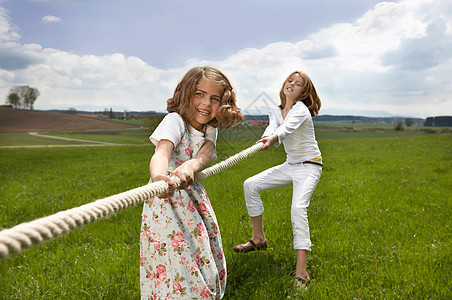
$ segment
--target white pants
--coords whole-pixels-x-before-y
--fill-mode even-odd
[[[249,216],[254,217],[263,215],[264,209],[260,196],[260,192],[265,190],[293,185],[293,192],[291,210],[291,219],[293,231],[294,243],[294,249],[300,249],[311,250],[311,245],[307,212],[311,197],[322,173],[322,167],[314,164],[301,164],[290,165],[287,161],[283,164],[273,167],[247,179],[244,183],[244,190],[246,203]]]

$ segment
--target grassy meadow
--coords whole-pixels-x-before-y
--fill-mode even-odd
[[[232,251],[232,246],[250,239],[251,228],[244,201],[242,184],[245,179],[269,167],[284,162],[285,156],[282,147],[260,152],[230,168],[203,181],[218,218],[228,267],[228,278],[225,299],[450,299],[452,292],[451,210],[452,206],[452,138],[450,134],[428,134],[416,131],[395,133],[391,130],[376,131],[364,129],[348,131],[327,130],[323,128],[317,134],[325,165],[321,179],[313,196],[308,210],[311,232],[312,250],[308,257],[308,270],[314,279],[307,289],[296,291],[292,289],[295,260],[290,219],[291,187],[262,192],[265,209],[264,222],[269,250],[238,255]],[[150,134],[143,129],[114,134],[88,133],[57,133],[62,136],[125,144],[117,147],[33,148],[0,149],[0,230],[144,185],[148,180],[148,162],[154,150],[146,137]],[[62,236],[0,260],[0,299],[139,299],[139,236],[142,206],[138,205]],[[219,136],[218,157],[222,159],[252,145],[259,130],[253,132],[246,128],[236,128]],[[18,134],[21,144],[33,143]],[[12,145],[0,134],[1,145]]]

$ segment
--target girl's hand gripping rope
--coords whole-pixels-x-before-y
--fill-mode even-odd
[[[272,145],[276,142],[278,141],[278,136],[274,134],[272,135],[263,137],[259,140],[255,144],[262,143],[264,144],[262,148],[261,147],[261,151],[266,150]]]
[[[180,185],[177,187],[180,189],[184,189],[186,188],[193,183],[195,178],[195,173],[192,171],[194,170],[187,165],[189,164],[182,164],[182,165],[175,169],[171,174],[171,178],[176,178],[180,181]]]
[[[157,175],[153,178],[155,182],[164,180],[168,185],[168,188],[166,192],[156,196],[158,197],[164,199],[162,198],[167,198],[173,195],[176,188],[177,188],[176,183],[177,181],[172,177],[164,175]]]

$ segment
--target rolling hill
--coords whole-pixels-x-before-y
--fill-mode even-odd
[[[54,112],[31,110],[14,109],[5,107],[0,107],[0,133],[17,132],[40,132],[63,131],[86,130],[103,130],[114,129],[137,128],[140,126],[106,120],[96,119],[73,115]]]

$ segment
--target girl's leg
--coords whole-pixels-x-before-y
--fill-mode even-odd
[[[311,245],[308,220],[307,209],[310,203],[310,199],[319,180],[321,175],[321,168],[314,165],[302,165],[294,167],[292,171],[293,179],[293,194],[291,210],[291,217],[294,241],[294,250],[302,249],[310,251]]]
[[[263,227],[263,219],[261,214],[260,216],[252,217],[251,218],[252,225],[253,229],[253,235],[251,239],[252,240],[250,240],[244,244],[240,244],[233,247],[234,252],[243,252],[245,253],[250,251],[259,250],[263,250],[267,248],[267,241],[264,234]]]
[[[252,239],[255,244],[260,244],[266,241],[263,228],[263,217],[261,214],[260,216],[252,217],[251,218],[252,225],[253,229],[253,235]]]
[[[296,250],[297,254],[297,258],[296,269],[295,277],[300,278],[301,278],[306,281],[310,280],[310,276],[307,270],[307,266],[306,264],[308,251],[303,249],[298,249]]]
[[[262,216],[264,209],[262,201],[260,197],[260,193],[265,190],[270,189],[282,187],[292,184],[292,180],[286,171],[287,165],[285,162],[285,164],[279,165],[266,170],[260,173],[245,180],[243,185],[246,204],[249,216],[254,217]]]
[[[253,230],[253,236],[249,241],[244,244],[240,244],[233,247],[234,252],[242,252],[244,253],[256,250],[265,250],[267,247],[267,241],[264,234],[263,227],[263,220],[262,215],[254,217],[251,217],[251,219]]]
[[[306,263],[308,250],[309,252],[311,248],[307,209],[310,203],[310,199],[320,178],[322,170],[320,167],[312,165],[301,165],[296,167],[292,170],[293,178],[293,195],[291,213],[294,241],[294,248],[297,253],[297,260],[295,277],[308,281],[311,278],[307,271]]]
[[[266,248],[266,241],[263,228],[263,214],[264,210],[260,194],[264,190],[286,186],[292,183],[291,179],[285,170],[287,164],[283,164],[266,170],[254,176],[247,179],[244,183],[244,189],[245,197],[248,213],[251,219],[253,230],[253,235],[250,241],[244,244],[238,245],[233,248],[237,252],[243,252],[252,251],[255,245],[258,247]],[[251,241],[255,244],[252,245]]]

